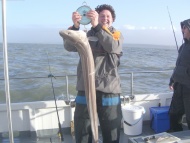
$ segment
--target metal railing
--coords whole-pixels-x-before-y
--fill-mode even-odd
[[[129,94],[132,98],[134,95],[134,79],[135,75],[134,77],[135,74],[150,73],[165,73],[173,71],[171,70],[163,70],[161,71],[131,71],[123,73],[125,72],[120,72],[120,76],[122,77],[122,75],[130,75],[130,94]],[[74,74],[70,75],[54,75],[54,77],[59,78],[59,77],[63,77],[65,78],[66,92],[66,97],[68,101],[72,100],[71,96],[70,98],[69,87],[69,77],[76,77],[76,75],[72,75]],[[48,76],[37,76],[35,77],[10,77],[10,80],[15,80],[30,79],[36,79],[40,78],[40,79],[44,78],[48,78]],[[2,78],[0,78],[0,80],[5,80]]]
[[[159,70],[161,71],[157,70],[159,71],[132,71],[124,73],[120,73],[120,75],[127,74],[131,75],[130,76],[130,81],[131,79],[130,84],[131,82],[130,87],[130,95],[133,96],[134,94],[134,76],[135,74],[146,73],[168,73],[174,71],[172,70],[161,70],[163,71]]]

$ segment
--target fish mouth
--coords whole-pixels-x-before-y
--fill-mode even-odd
[[[64,36],[62,37],[69,36],[71,34],[69,30],[64,30],[66,31],[61,31],[59,32],[60,36]]]
[[[78,43],[83,41],[84,42],[88,41],[88,39],[85,32],[84,31],[80,31],[66,30],[62,30],[60,31],[59,32],[59,33],[61,37],[72,45],[76,45]]]

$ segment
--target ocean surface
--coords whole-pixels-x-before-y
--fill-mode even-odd
[[[76,86],[76,70],[79,58],[78,53],[68,52],[65,50],[62,44],[15,44],[11,43],[13,44],[8,44],[8,56],[9,74],[10,94],[12,103],[19,102],[24,102],[39,101],[50,100],[54,99],[53,87],[56,98],[66,98],[67,93],[73,97],[76,95],[75,84]],[[150,93],[162,93],[171,92],[168,87],[168,83],[174,67],[177,56],[177,51],[175,46],[149,45],[123,44],[123,55],[121,58],[121,64],[119,70],[121,77],[122,85],[122,95],[141,94]],[[4,72],[3,49],[2,44],[0,44],[0,103],[5,103],[6,101],[5,93]],[[68,75],[69,82],[68,91],[67,90],[65,76]],[[133,91],[131,91],[131,73],[133,73]],[[51,72],[54,77],[51,83],[51,77],[48,77]]]

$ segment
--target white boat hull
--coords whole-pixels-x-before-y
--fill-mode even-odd
[[[54,130],[58,129],[58,121],[57,114],[54,101],[38,101],[36,102],[11,103],[12,115],[13,131],[26,132],[32,132],[36,134],[38,137],[44,131],[48,131],[50,132]],[[128,100],[130,101],[125,103],[127,104],[144,106],[146,112],[143,116],[143,120],[145,121],[150,120],[149,108],[152,107],[156,107],[160,104],[162,106],[169,106],[171,101],[172,95],[172,93],[162,94],[145,94],[135,95],[135,98],[132,100]],[[60,120],[61,126],[64,129],[69,129],[71,124],[70,124],[73,119],[74,111],[73,107],[70,107],[72,106],[66,104],[64,100],[58,100],[57,102],[58,112]],[[8,126],[7,113],[6,104],[0,104],[0,121],[4,124],[0,124],[0,134],[4,134],[2,133],[8,132]],[[123,103],[122,106],[124,106]]]

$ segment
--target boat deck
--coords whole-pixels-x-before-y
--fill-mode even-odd
[[[63,138],[64,136],[64,141],[62,142],[61,141],[59,137],[56,134],[52,135],[51,135],[40,137],[34,138],[36,137],[25,136],[19,137],[21,136],[14,137],[14,143],[70,143],[75,143],[75,142],[72,137],[69,133],[64,133]],[[141,135],[138,135],[141,136],[147,136],[155,134],[155,132],[150,128],[150,124],[146,122],[144,122],[142,130],[143,130]],[[124,134],[124,132],[122,128],[121,130],[120,143],[133,143],[130,139],[138,137],[138,136],[131,136]],[[183,133],[188,137],[190,143],[190,130],[187,130],[187,126],[185,124],[184,126],[184,131],[182,132],[180,134],[179,132],[173,133],[172,134],[177,136],[178,137],[180,136],[178,135],[183,135]],[[9,138],[7,137],[0,137],[0,143],[10,143]],[[102,143],[101,133],[99,139],[100,137],[99,143]]]

